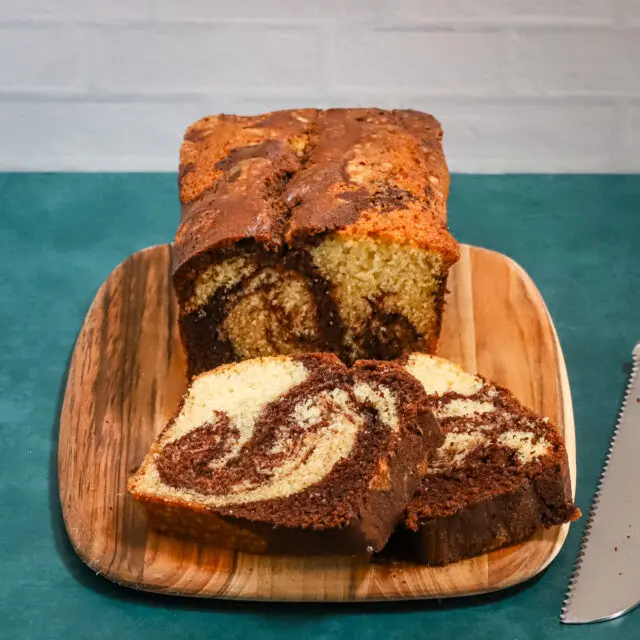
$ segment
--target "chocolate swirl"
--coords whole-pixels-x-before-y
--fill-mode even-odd
[[[206,497],[207,504],[218,507],[233,504],[242,504],[291,496],[323,481],[339,463],[353,454],[362,431],[371,432],[375,417],[377,434],[376,439],[389,440],[398,429],[397,409],[392,391],[382,384],[331,369],[323,375],[313,374],[269,402],[261,404],[245,404],[245,412],[230,413],[213,408],[208,419],[200,423],[191,424],[185,433],[168,442],[156,457],[157,472],[165,484],[176,489],[192,491]]]

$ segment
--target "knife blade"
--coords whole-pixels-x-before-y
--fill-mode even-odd
[[[633,349],[633,367],[617,425],[615,429],[583,537],[582,543],[561,615],[562,622],[569,624],[588,623],[616,618],[634,608],[640,601],[640,365],[640,342]]]

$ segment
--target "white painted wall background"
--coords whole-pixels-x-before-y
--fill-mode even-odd
[[[640,172],[640,0],[4,0],[0,0],[0,170],[175,170],[180,139],[185,127],[200,116],[217,112],[253,113],[287,107],[368,105],[417,108],[437,115],[445,130],[445,149],[452,170],[467,172]]]

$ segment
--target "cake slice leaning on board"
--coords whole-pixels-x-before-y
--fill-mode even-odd
[[[430,456],[444,440],[421,385],[400,366],[390,364],[348,368],[331,354],[311,354],[295,357],[280,356],[260,358],[222,367],[195,377],[168,427],[160,434],[138,470],[129,480],[129,491],[146,509],[150,527],[160,532],[194,538],[222,547],[252,552],[369,555],[383,548],[426,470]]]
[[[415,353],[404,361],[405,369],[422,383],[430,398],[431,406],[445,434],[445,442],[436,453],[416,494],[406,509],[404,522],[392,539],[391,551],[425,564],[441,565],[526,540],[539,528],[562,524],[580,518],[580,512],[573,503],[567,456],[563,440],[555,427],[523,406],[511,392],[479,376],[469,374],[443,358]]]

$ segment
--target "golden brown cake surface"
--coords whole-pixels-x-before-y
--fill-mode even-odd
[[[441,146],[442,132],[439,123],[430,115],[408,110],[344,109],[317,110],[304,109],[251,116],[220,115],[207,117],[189,126],[181,148],[179,175],[180,198],[183,206],[183,222],[175,242],[177,261],[176,267],[199,251],[246,238],[260,239],[277,245],[298,235],[342,229],[345,234],[383,236],[394,242],[405,242],[440,252],[449,264],[458,258],[457,245],[446,229],[446,201],[449,189],[449,176]]]

